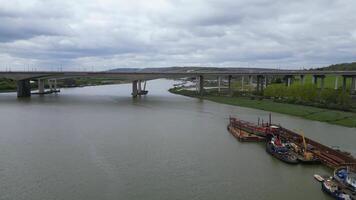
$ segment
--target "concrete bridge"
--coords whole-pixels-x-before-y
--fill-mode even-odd
[[[256,91],[263,91],[263,89],[269,82],[269,77],[284,77],[286,86],[290,86],[294,77],[299,76],[303,85],[305,82],[304,76],[309,75],[313,75],[312,83],[317,84],[320,79],[320,88],[324,89],[324,80],[326,76],[331,75],[341,76],[343,78],[342,85],[343,91],[346,91],[347,83],[346,79],[351,79],[351,93],[356,92],[356,71],[341,71],[297,70],[281,70],[255,69],[251,70],[246,68],[237,69],[232,68],[231,70],[224,68],[224,70],[209,70],[207,69],[202,71],[186,70],[168,72],[167,71],[161,72],[154,71],[152,72],[146,71],[140,72],[116,72],[112,71],[96,72],[88,72],[66,71],[57,72],[49,71],[4,71],[0,72],[0,78],[7,78],[17,81],[17,97],[27,97],[31,96],[31,87],[30,82],[31,80],[38,81],[38,89],[40,94],[46,93],[44,89],[44,81],[48,81],[51,90],[57,91],[56,82],[57,79],[79,78],[83,77],[88,78],[104,78],[126,80],[132,82],[132,96],[135,97],[139,95],[143,95],[147,93],[146,88],[146,81],[161,78],[186,78],[193,77],[197,78],[197,91],[203,95],[204,90],[204,78],[217,78],[220,87],[222,79],[226,79],[228,82],[228,87],[231,91],[231,81],[233,77],[242,77],[243,80],[247,76],[249,83],[256,82]],[[336,79],[335,84],[335,88],[338,89],[338,80]],[[142,82],[144,85],[142,88]]]

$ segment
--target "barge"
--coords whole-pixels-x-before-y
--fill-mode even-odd
[[[321,163],[333,169],[341,167],[348,167],[352,171],[356,171],[356,159],[349,153],[334,149],[304,136],[303,134],[300,134],[276,124],[271,124],[271,116],[268,123],[258,123],[256,124],[238,119],[230,116],[229,122],[228,129],[231,134],[241,141],[261,141],[269,142],[272,138],[277,136],[283,141],[293,145],[299,161],[302,163]]]

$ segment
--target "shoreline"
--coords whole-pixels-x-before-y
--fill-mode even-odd
[[[194,91],[183,90],[179,90],[175,88],[171,88],[168,92],[175,94],[196,98],[208,100],[213,102],[236,106],[252,108],[260,110],[269,111],[299,117],[310,120],[324,122],[331,124],[338,125],[351,128],[356,128],[356,113],[329,109],[310,106],[301,105],[275,102],[272,100],[265,99],[259,100],[255,99],[251,99],[247,97],[234,97],[224,96],[208,95],[200,96]]]

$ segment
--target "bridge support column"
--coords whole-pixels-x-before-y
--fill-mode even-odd
[[[221,91],[221,76],[219,76],[217,77],[218,87],[218,93],[222,92]]]
[[[305,79],[304,75],[300,75],[301,86],[302,85],[306,84],[305,83]]]
[[[199,85],[198,89],[200,89],[198,91],[201,96],[204,94],[204,78],[201,74],[198,79]]]
[[[248,77],[249,86],[249,90],[250,92],[253,85],[253,78],[250,74]]]
[[[257,76],[256,82],[257,81],[256,90],[257,94],[260,90],[260,86],[261,82],[260,76]]]
[[[312,84],[317,85],[317,77],[318,76],[314,75],[312,77]]]
[[[321,76],[320,78],[321,80],[320,87],[322,91],[324,88],[324,82],[325,76]]]
[[[335,80],[335,84],[334,89],[337,90],[338,88],[338,76],[336,76]]]
[[[292,81],[292,77],[290,76],[286,76],[286,86],[289,87],[291,86]]]
[[[17,82],[17,96],[18,98],[25,97],[30,97],[31,95],[31,89],[30,80],[20,80],[18,81]]]
[[[350,90],[350,94],[353,94],[355,92],[356,88],[356,77],[352,77],[351,86]]]
[[[132,83],[132,93],[131,94],[133,98],[136,98],[138,94],[138,89],[137,85],[138,81],[136,80],[135,79]]]
[[[139,95],[141,95],[142,91],[141,82],[141,80],[138,80],[137,83],[138,88],[137,86],[138,94]]]
[[[342,89],[344,93],[346,92],[346,88],[347,78],[346,76],[343,76],[343,82]]]
[[[266,76],[261,75],[260,78],[261,79],[260,84],[260,92],[263,94],[264,89],[265,77]]]
[[[229,75],[228,78],[228,90],[229,94],[232,94],[233,90],[232,92],[232,89],[231,85],[232,75]]]
[[[38,90],[39,94],[44,94],[45,90],[45,86],[44,88],[45,84],[44,80],[40,79],[38,79]]]
[[[241,79],[241,91],[244,91],[244,76],[242,76]]]

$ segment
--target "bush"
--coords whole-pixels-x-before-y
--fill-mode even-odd
[[[352,101],[350,95],[347,93],[343,93],[341,90],[327,89],[326,88],[322,90],[318,89],[315,85],[311,84],[299,85],[301,84],[295,84],[288,87],[282,84],[271,84],[266,88],[264,92],[264,96],[273,98],[275,101],[291,103],[296,104],[311,105],[320,107],[335,108],[345,110],[346,107],[350,109]]]

